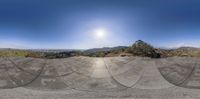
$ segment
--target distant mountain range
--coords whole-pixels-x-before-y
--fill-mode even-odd
[[[129,55],[147,57],[153,57],[151,58],[158,57],[166,57],[181,56],[200,57],[200,48],[190,47],[182,47],[170,49],[164,48],[155,48],[149,44],[141,40],[139,40],[132,44],[132,46],[121,46],[111,47],[95,48],[83,50],[73,49],[18,49],[4,48],[0,48],[0,56],[17,56],[19,55],[29,57],[64,57],[77,56],[81,55],[95,57],[108,57]]]
[[[107,51],[117,50],[125,48],[128,48],[128,46],[118,46],[116,47],[110,47],[96,48],[90,49],[83,51],[86,53],[94,53],[98,52]]]
[[[130,48],[127,46],[117,46],[115,47],[110,47],[96,48],[89,49],[85,50],[73,49],[21,49],[7,48],[0,48],[0,51],[9,50],[23,50],[27,51],[40,52],[65,52],[76,51],[80,51],[90,53],[92,53],[104,51],[109,51],[116,50],[124,48]],[[187,51],[200,51],[200,48],[194,47],[188,47],[184,46],[185,47],[174,48],[168,49],[160,48],[155,48],[157,49],[168,50],[172,50]]]

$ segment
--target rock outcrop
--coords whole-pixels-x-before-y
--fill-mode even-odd
[[[156,52],[156,49],[155,51],[154,47],[147,43],[141,40],[136,41],[133,45],[132,44],[131,50],[133,54],[133,55],[137,56],[148,57],[155,58],[159,58],[160,56],[160,54]]]

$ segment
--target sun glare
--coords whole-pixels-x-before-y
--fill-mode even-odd
[[[104,29],[97,29],[95,32],[97,38],[104,38],[106,33],[106,30]]]

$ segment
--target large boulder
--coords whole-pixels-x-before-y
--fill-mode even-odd
[[[156,52],[156,49],[155,51],[154,47],[147,43],[141,40],[136,41],[134,44],[133,44],[131,48],[133,55],[137,56],[148,57],[155,58],[159,58],[160,56],[160,54]]]

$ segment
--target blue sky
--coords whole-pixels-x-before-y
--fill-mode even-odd
[[[109,47],[122,45],[123,46],[127,46],[133,44],[135,41],[140,39],[150,43],[157,47],[168,47],[191,46],[200,47],[200,2],[193,0],[144,0],[0,0],[0,47],[5,48],[42,48],[65,49],[84,49],[100,47]],[[104,29],[106,32],[104,38],[97,38],[94,31],[99,29]]]

